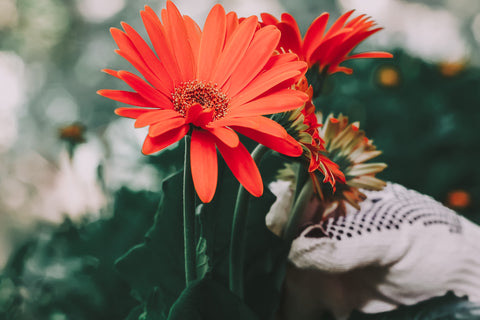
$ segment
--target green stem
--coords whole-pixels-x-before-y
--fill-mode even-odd
[[[195,233],[195,195],[191,173],[190,158],[190,135],[186,135],[184,139],[185,145],[184,171],[183,184],[183,211],[184,233],[184,246],[185,268],[186,287],[196,278],[196,256]]]
[[[293,200],[294,204],[298,198],[303,187],[310,180],[310,175],[308,171],[308,167],[304,164],[303,163],[299,163],[296,176],[297,178],[294,196]]]
[[[240,184],[238,192],[234,211],[230,246],[229,255],[230,268],[229,271],[229,284],[230,290],[243,300],[244,293],[243,283],[245,252],[245,231],[247,219],[247,214],[249,194]],[[259,144],[252,153],[252,157],[258,166],[261,159],[269,149],[264,146]]]
[[[291,216],[288,222],[284,232],[283,237],[286,241],[289,246],[294,239],[296,235],[298,229],[298,225],[304,212],[307,205],[313,194],[313,185],[311,179],[308,179],[305,184],[301,187],[301,191],[299,192],[297,197],[292,208]],[[300,188],[299,184],[296,188]]]

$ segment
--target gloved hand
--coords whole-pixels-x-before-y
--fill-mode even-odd
[[[326,312],[333,314],[336,319],[346,319],[354,309],[369,313],[374,313],[392,310],[401,304],[410,305],[432,297],[441,296],[451,290],[458,296],[467,295],[471,301],[480,302],[480,227],[467,220],[431,198],[397,184],[388,183],[382,191],[363,191],[368,197],[361,204],[361,210],[350,208],[345,217],[333,218],[308,227],[293,242],[289,257],[292,264],[287,273],[283,303],[280,312],[282,319],[318,319]]]

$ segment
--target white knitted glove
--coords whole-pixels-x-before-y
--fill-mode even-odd
[[[359,211],[353,209],[344,217],[329,219],[319,224],[310,226],[293,242],[289,258],[293,265],[287,272],[284,302],[280,311],[283,319],[319,319],[321,314],[328,311],[338,319],[345,319],[355,309],[368,313],[389,311],[401,304],[410,305],[429,298],[443,295],[451,289],[458,296],[467,295],[471,301],[480,302],[480,228],[429,197],[407,189],[400,185],[390,183],[381,191],[363,191],[367,196]]]

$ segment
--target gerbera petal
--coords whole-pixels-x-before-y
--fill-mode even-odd
[[[385,52],[367,52],[363,53],[360,53],[352,55],[349,56],[344,59],[346,60],[350,59],[367,58],[393,58],[393,56],[391,53]]]
[[[251,82],[248,87],[231,100],[231,112],[235,112],[239,105],[243,109],[245,104],[256,101],[254,99],[266,92],[277,85],[285,81],[298,76],[304,72],[290,66],[286,66],[282,68],[271,69],[260,75]],[[306,70],[306,63],[299,61],[297,62],[293,62],[294,66],[302,67]],[[303,97],[307,95],[300,92],[298,96],[302,97],[302,101],[307,100]],[[291,91],[287,91],[287,95],[292,93],[292,97],[298,94]],[[284,91],[278,95],[283,96]]]
[[[330,28],[327,33],[326,32],[325,38],[327,38],[334,35],[335,34],[343,27],[348,19],[355,10],[352,10],[345,13],[337,19],[334,23]]]
[[[143,58],[137,49],[134,44],[126,34],[120,30],[115,28],[110,29],[112,36],[120,49],[115,51],[118,54],[128,61],[143,75],[145,79],[149,82],[155,87],[165,93],[169,92],[168,86],[168,82],[172,82],[168,78],[163,81],[156,76],[145,62]]]
[[[165,35],[165,31],[158,17],[155,13],[149,6],[145,6],[145,11],[140,12],[142,19],[150,39],[155,50],[160,60],[165,67],[174,84],[180,82],[180,71],[177,64],[176,59],[172,52],[172,50]]]
[[[334,56],[336,57],[336,55],[332,55],[331,53],[337,50],[338,46],[340,46],[345,38],[346,38],[351,31],[351,29],[344,29],[333,36],[329,38],[325,38],[326,40],[321,43],[312,53],[310,57],[311,61],[319,62],[320,67],[324,67],[326,65],[331,65],[331,60],[330,62],[329,57]]]
[[[259,121],[259,126],[255,128],[244,126],[232,126],[232,129],[260,143],[273,150],[288,156],[296,157],[300,156],[303,152],[301,145],[292,137],[287,133],[283,127],[271,119],[263,117],[257,117],[257,121]]]
[[[123,108],[119,108],[115,109],[115,114],[117,114],[117,115],[129,118],[133,118],[135,119],[139,117],[139,116],[143,114],[152,111],[149,109],[135,108],[131,108],[121,107]]]
[[[126,71],[119,71],[119,76],[131,87],[144,98],[154,105],[160,108],[172,109],[173,105],[170,99],[163,94],[153,88],[136,75]]]
[[[101,71],[108,74],[112,76],[120,79],[120,77],[118,75],[118,71],[110,69],[102,69]]]
[[[135,92],[124,91],[120,90],[115,90],[103,89],[97,91],[97,95],[98,94],[107,98],[123,103],[135,106],[150,108],[157,108],[157,106],[144,98],[139,94]]]
[[[238,26],[239,23],[238,18],[236,13],[232,11],[233,12],[229,12],[226,16],[226,26],[225,41],[226,43],[231,36]]]
[[[167,6],[168,24],[165,22],[165,27],[168,33],[169,39],[180,70],[182,81],[187,81],[192,79],[195,75],[196,66],[194,64],[195,59],[193,57],[192,49],[188,39],[188,35],[183,18],[175,5],[172,1],[167,1],[166,6]]]
[[[231,102],[232,110],[237,105],[241,105],[250,101],[261,95],[277,85],[289,79],[302,75],[308,66],[303,61],[295,61],[276,68],[273,68],[266,71],[259,75],[254,79],[236,96],[232,97]]]
[[[200,130],[193,130],[191,139],[190,152],[191,169],[192,177],[196,192],[202,202],[207,203],[211,201],[214,195],[216,189],[218,177],[218,172],[217,153],[215,145],[215,141],[212,137],[211,134],[206,131]]]
[[[127,35],[137,50],[139,54],[145,62],[146,66],[150,68],[154,75],[159,80],[161,84],[158,88],[160,89],[163,88],[166,90],[165,93],[170,93],[173,89],[173,85],[172,81],[163,65],[153,52],[145,41],[131,26],[126,23],[122,22],[122,26],[124,29]]]
[[[331,74],[339,72],[342,72],[348,75],[351,75],[353,73],[353,69],[352,68],[336,66],[335,66],[328,68],[328,73]]]
[[[220,89],[230,76],[243,57],[254,35],[258,23],[257,17],[252,16],[242,21],[228,40],[223,51],[218,59],[218,62],[212,77],[213,83],[216,83]]]
[[[232,129],[224,127],[210,127],[212,128],[207,127],[206,129],[218,139],[228,146],[231,147],[236,147],[239,143],[240,141],[238,136]]]
[[[228,90],[225,90],[225,93],[230,96],[234,96],[242,89],[256,76],[269,60],[278,43],[281,36],[280,31],[273,26],[268,26],[259,30],[255,35],[248,49],[243,58],[232,75],[229,81],[230,82]]]
[[[197,77],[202,80],[208,80],[216,66],[217,60],[223,48],[225,39],[226,21],[225,12],[222,6],[218,4],[212,8],[206,20],[200,44],[199,55],[199,62],[197,70]]]
[[[242,143],[239,143],[237,147],[233,148],[229,147],[219,140],[217,140],[216,143],[219,151],[233,174],[246,190],[253,195],[257,197],[261,196],[263,193],[263,182],[259,171],[249,152]]]
[[[185,124],[185,118],[181,117],[173,117],[171,118],[164,118],[160,121],[159,121],[154,124],[150,125],[148,135],[152,137],[155,137],[165,133],[166,132],[177,128]]]
[[[301,36],[298,35],[294,27],[288,23],[284,22],[281,22],[276,25],[281,32],[281,40],[278,46],[284,49],[285,53],[290,51],[297,54],[302,59],[304,55],[301,44]]]
[[[185,15],[186,16],[183,16],[188,36],[192,50],[193,56],[195,60],[195,65],[199,66],[198,65],[198,54],[200,45],[200,41],[202,32],[200,28],[196,22],[191,18],[189,16]]]
[[[159,151],[183,138],[188,132],[191,126],[186,125],[169,131],[161,135],[154,137],[147,136],[145,140],[142,148],[142,152],[146,155],[148,155]]]
[[[262,20],[263,23],[267,25],[276,25],[278,23],[278,19],[276,19],[273,15],[266,13],[261,13],[260,16]]]
[[[305,35],[303,43],[303,48],[307,61],[310,62],[310,57],[314,50],[320,45],[323,40],[323,36],[328,23],[329,15],[328,13],[323,13],[313,21],[311,25],[308,29]]]
[[[185,118],[186,123],[191,123],[196,126],[204,128],[208,123],[212,121],[213,115],[213,110],[211,109],[205,109],[198,103],[195,104],[189,107],[186,113],[186,120]]]
[[[230,110],[229,116],[243,116],[264,115],[288,111],[300,107],[309,98],[307,94],[296,90],[288,89],[284,89],[271,94],[254,100]]]
[[[137,119],[135,123],[135,127],[138,128],[157,123],[157,122],[161,122],[166,121],[170,119],[179,118],[184,119],[180,114],[173,110],[167,110],[154,110],[144,114],[140,115]]]
[[[375,29],[366,31],[354,34],[345,39],[340,45],[336,47],[334,51],[331,51],[330,55],[327,59],[331,61],[330,65],[337,65],[341,63],[345,58],[348,53],[361,42],[367,38],[371,35],[381,30],[383,28],[377,28]]]

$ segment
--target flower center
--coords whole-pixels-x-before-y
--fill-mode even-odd
[[[184,82],[177,86],[172,94],[172,98],[174,106],[174,110],[185,116],[188,109],[193,105],[197,103],[201,105],[205,109],[209,109],[213,110],[213,120],[219,119],[225,116],[228,110],[229,100],[227,96],[217,88],[216,84],[212,85],[211,83],[204,83],[193,79],[192,81]]]

